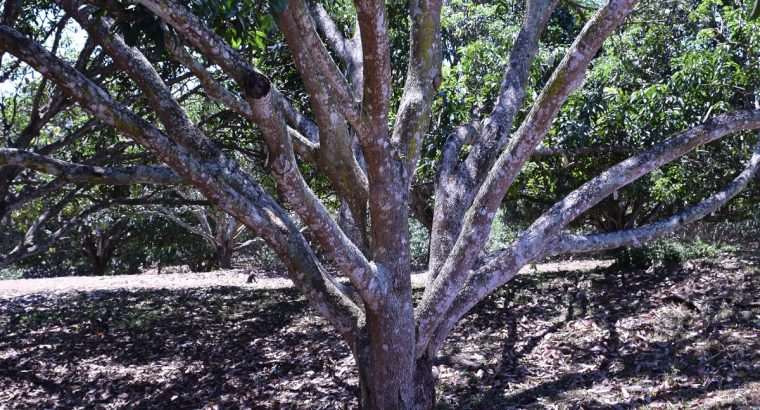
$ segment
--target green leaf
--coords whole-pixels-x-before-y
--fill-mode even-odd
[[[254,36],[254,41],[258,49],[263,50],[265,50],[266,47],[261,37],[257,36],[255,38]]]

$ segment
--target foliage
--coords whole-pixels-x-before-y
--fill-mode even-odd
[[[192,271],[201,271],[210,269],[215,265],[213,251],[202,239],[189,233],[184,229],[171,222],[152,214],[140,212],[133,221],[129,236],[119,248],[114,257],[113,274],[136,274],[148,269],[182,265],[188,265]]]
[[[500,209],[494,218],[493,227],[486,248],[487,250],[492,251],[498,250],[506,248],[516,239],[521,228],[513,222],[509,222],[514,220],[505,209]]]
[[[429,244],[430,236],[428,230],[415,220],[410,220],[410,245],[411,257],[414,265],[418,267],[426,268],[426,265],[429,258]]]
[[[627,247],[609,252],[614,259],[616,265],[622,268],[633,268],[644,269],[653,266],[663,266],[667,268],[672,268],[687,261],[703,258],[712,258],[717,256],[720,252],[732,249],[727,246],[721,247],[711,244],[700,239],[690,242],[677,241],[670,239],[662,239],[643,245],[636,247]]]
[[[23,270],[16,267],[9,267],[7,268],[0,268],[0,280],[10,280],[23,278],[24,274]]]
[[[520,208],[528,219],[593,176],[637,151],[654,145],[685,129],[721,113],[737,109],[752,109],[755,104],[755,91],[760,85],[760,67],[757,59],[752,57],[760,52],[760,29],[745,20],[742,8],[734,2],[713,1],[689,2],[675,0],[665,2],[647,1],[621,30],[611,37],[594,63],[584,85],[568,99],[544,144],[569,150],[598,146],[615,146],[621,149],[602,155],[579,155],[539,158],[523,172],[520,183],[510,192],[510,207]],[[584,224],[606,231],[641,226],[703,199],[734,177],[755,145],[758,137],[753,133],[742,134],[705,146],[626,187],[594,208],[576,226]],[[752,188],[741,195],[729,213],[724,213],[721,217],[740,219],[751,209],[758,206],[756,188]]]

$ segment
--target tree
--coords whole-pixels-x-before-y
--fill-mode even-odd
[[[184,228],[190,233],[204,240],[213,249],[216,262],[221,269],[232,269],[232,258],[235,253],[258,242],[255,238],[240,242],[245,232],[245,226],[241,223],[222,211],[200,206],[189,205],[174,211],[165,207],[159,207],[154,212]],[[185,198],[189,198],[199,201],[203,199],[194,192],[180,194]],[[190,222],[181,215],[188,211],[196,222]],[[193,265],[190,270],[194,270]]]
[[[365,408],[432,408],[435,394],[432,368],[437,352],[454,325],[479,301],[514,277],[522,266],[549,255],[597,251],[650,240],[709,214],[743,189],[760,167],[760,144],[756,147],[746,167],[731,183],[703,201],[655,223],[610,233],[574,234],[562,230],[596,204],[632,182],[703,145],[728,135],[760,128],[760,110],[754,106],[714,116],[601,171],[547,209],[507,248],[488,254],[482,252],[498,207],[539,144],[546,138],[564,103],[582,84],[592,60],[637,4],[635,0],[606,0],[586,22],[535,96],[527,92],[536,52],[558,0],[527,0],[491,110],[473,115],[473,122],[456,128],[444,139],[436,162],[428,284],[416,305],[411,290],[408,218],[411,186],[430,127],[436,92],[442,81],[441,1],[409,1],[408,56],[398,104],[393,104],[394,86],[391,56],[398,54],[389,38],[390,15],[383,1],[355,0],[355,28],[343,30],[322,6],[297,0],[269,1],[271,11],[309,98],[309,106],[298,109],[255,64],[265,61],[266,52],[227,31],[214,32],[203,10],[229,10],[228,16],[238,16],[240,3],[194,1],[189,8],[171,0],[135,0],[136,6],[107,1],[56,0],[56,4],[88,33],[123,75],[143,92],[140,104],[132,104],[116,97],[6,19],[0,27],[0,49],[28,64],[94,117],[141,145],[168,168],[91,169],[68,163],[82,180],[143,182],[164,175],[187,181],[219,209],[225,211],[265,241],[285,263],[293,283],[348,342],[359,368],[361,405]],[[279,201],[233,157],[210,140],[164,78],[175,69],[192,75],[207,97],[256,128],[266,144],[269,166]],[[317,196],[301,170],[307,166],[325,176],[344,208],[338,219]],[[317,243],[350,284],[341,284],[323,265],[284,207],[291,209],[314,236]],[[12,164],[50,173],[47,159],[22,160],[23,151],[6,151]],[[148,114],[135,109],[147,106]]]
[[[100,276],[105,274],[111,262],[115,250],[121,240],[127,233],[126,226],[127,222],[127,218],[120,218],[114,221],[97,221],[92,225],[103,225],[101,226],[96,226],[92,229],[88,226],[82,226],[80,236],[81,236],[80,247],[91,267],[91,274]]]
[[[134,184],[134,178],[124,175],[113,177],[120,173],[118,166],[139,162],[145,154],[137,152],[135,143],[126,141],[104,124],[89,116],[49,80],[40,77],[17,59],[4,65],[0,77],[15,86],[0,94],[0,119],[3,137],[0,147],[0,229],[4,241],[0,249],[0,267],[42,254],[95,214],[119,203],[141,203],[141,199],[104,196],[95,185],[106,184]],[[20,2],[7,2],[3,8],[3,22],[12,22],[37,35],[40,40],[50,42],[51,52],[60,54],[74,63],[74,67],[86,73],[95,81],[101,84],[113,80],[114,70],[96,50],[96,44],[90,40],[72,46],[69,18],[62,14],[38,16],[32,8],[22,8]],[[184,183],[175,172],[154,168],[161,175],[157,180],[150,177],[143,182],[173,185]],[[91,177],[97,172],[105,172],[106,179],[100,181]],[[48,175],[32,172],[36,166],[44,166]],[[120,188],[111,188],[104,191],[118,192]],[[76,162],[76,167],[60,158]],[[141,172],[154,173],[148,168],[143,168]],[[118,94],[130,91],[114,89]],[[99,167],[109,165],[108,171]],[[55,155],[58,159],[52,160],[49,155]]]

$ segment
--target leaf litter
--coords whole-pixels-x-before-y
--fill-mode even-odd
[[[673,269],[658,268],[636,271],[619,271],[615,267],[567,271],[557,269],[528,271],[476,307],[456,328],[441,353],[481,365],[476,369],[455,363],[437,365],[439,407],[481,409],[526,408],[654,408],[757,408],[760,404],[760,272],[757,258],[727,256],[690,262]],[[357,408],[357,373],[348,347],[293,288],[271,289],[233,285],[162,289],[127,288],[6,295],[0,299],[0,408],[289,408],[326,409]]]

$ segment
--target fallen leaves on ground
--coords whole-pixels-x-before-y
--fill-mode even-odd
[[[620,272],[613,268],[581,271],[527,272],[476,307],[451,336],[442,352],[484,364],[478,370],[438,365],[440,408],[505,408],[751,408],[760,406],[760,273],[757,259],[725,257],[688,263],[678,268]],[[356,407],[357,374],[347,345],[309,308],[307,303],[294,289],[257,289],[233,286],[186,289],[141,289],[35,294],[0,300],[0,402],[12,408],[295,408],[328,409]],[[696,309],[678,301],[682,299],[694,304]]]

